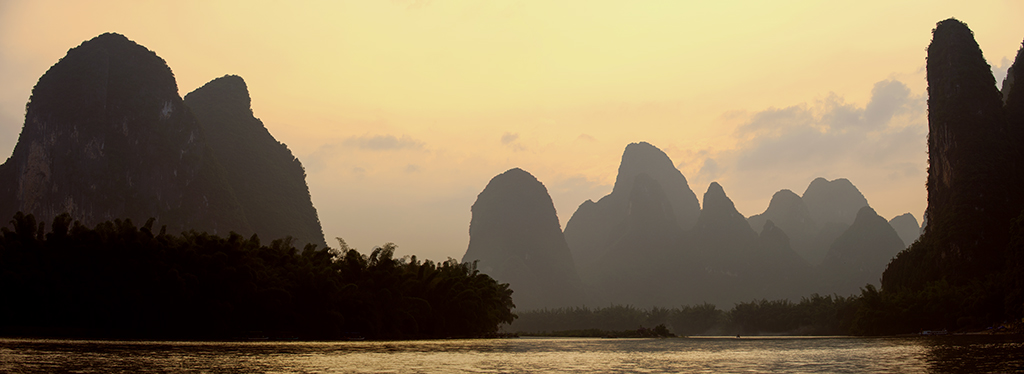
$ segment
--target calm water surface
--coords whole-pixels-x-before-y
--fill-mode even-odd
[[[753,338],[628,339],[541,338],[375,342],[179,342],[0,339],[0,372],[22,373],[63,372],[94,373],[127,372],[184,372],[207,373],[251,372],[274,373],[371,373],[390,372],[411,373],[478,372],[482,373],[591,372],[611,373],[618,372],[790,372],[813,373],[910,372],[963,373],[1024,371],[1024,336],[946,336],[940,337],[865,338],[840,337],[826,338],[787,337]]]

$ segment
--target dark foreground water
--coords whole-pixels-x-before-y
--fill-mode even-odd
[[[577,339],[541,338],[375,342],[179,342],[0,339],[0,373],[76,372],[80,373],[143,372],[187,372],[208,373],[247,372],[281,373],[480,372],[489,373],[584,372],[790,372],[813,373],[911,372],[964,373],[1024,371],[1024,338],[1015,336],[945,336],[939,337],[865,338],[840,337],[828,338],[787,337],[656,339]]]

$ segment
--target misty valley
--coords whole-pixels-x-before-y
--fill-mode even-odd
[[[85,342],[57,343],[42,338],[110,339],[101,345],[115,358],[137,349],[155,350],[163,366],[177,363],[179,345],[224,356],[260,371],[291,367],[277,362],[252,362],[238,351],[275,350],[347,361],[346,352],[398,352],[429,367],[425,353],[464,354],[570,352],[589,349],[605,352],[636,349],[670,370],[681,370],[668,355],[711,345],[727,352],[748,343],[700,336],[888,336],[902,334],[972,334],[955,340],[870,339],[766,340],[764,344],[806,361],[818,348],[856,356],[865,365],[888,346],[915,347],[909,357],[924,362],[958,349],[975,349],[979,334],[1020,336],[1024,329],[1024,88],[1023,48],[999,89],[972,31],[960,20],[939,21],[928,49],[928,206],[924,216],[881,217],[851,180],[818,178],[775,193],[761,214],[742,216],[722,184],[712,181],[700,198],[656,140],[625,144],[611,193],[580,204],[562,229],[545,183],[519,167],[496,174],[472,203],[468,246],[462,258],[436,262],[411,256],[397,257],[391,242],[362,253],[341,239],[326,240],[299,159],[256,118],[245,80],[232,74],[217,78],[181,98],[170,66],[154,52],[117,33],[104,33],[71,49],[39,79],[26,106],[24,126],[12,155],[0,167],[0,218],[9,219],[0,230],[0,337],[0,353],[78,351]],[[516,342],[454,340],[445,348],[406,342],[383,348],[373,341],[514,337]],[[179,342],[193,340],[224,342],[346,341],[332,347],[310,343],[229,346]],[[574,370],[565,360],[538,355],[526,365],[537,370]],[[984,354],[1012,356],[1022,348],[1020,339],[998,337],[1002,345]],[[551,340],[551,336],[582,338],[694,338],[654,340]],[[764,371],[778,370],[748,356],[742,368]],[[810,371],[894,369],[883,366],[825,367]],[[485,366],[507,371],[509,365],[474,362],[451,371]],[[154,348],[148,340],[179,340]]]

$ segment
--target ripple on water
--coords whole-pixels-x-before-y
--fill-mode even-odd
[[[850,337],[791,337],[643,339],[529,338],[514,339],[365,342],[175,342],[0,339],[0,372],[70,372],[93,373],[120,372],[188,372],[389,373],[473,372],[478,373],[599,372],[603,373],[688,372],[791,372],[812,373],[909,372],[1000,372],[1024,370],[1024,338],[1001,336],[947,336],[939,337],[862,338]]]

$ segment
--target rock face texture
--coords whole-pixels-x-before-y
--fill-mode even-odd
[[[1010,240],[1011,220],[1021,214],[1021,135],[1019,120],[1014,118],[1020,98],[1014,87],[1007,87],[1005,108],[1002,95],[996,87],[995,80],[970,29],[959,20],[949,19],[937,23],[929,48],[927,60],[929,137],[928,142],[929,161],[927,187],[928,192],[927,225],[919,242],[895,259],[886,271],[883,283],[885,289],[922,289],[929,282],[945,279],[954,286],[971,282],[1003,269],[1007,257],[1006,248]]]
[[[915,217],[910,213],[906,213],[895,217],[889,221],[890,226],[895,230],[904,243],[905,246],[908,246],[918,239],[921,234],[922,229],[919,225]]]
[[[173,231],[193,229],[225,234],[230,230],[252,231],[242,210],[205,140],[203,132],[179,96],[173,74],[164,61],[154,53],[118,34],[103,34],[72,49],[40,78],[32,92],[23,129],[12,155],[0,168],[0,217],[12,217],[16,210],[34,214],[45,223],[64,211],[89,226],[105,220],[129,218],[140,224],[152,216],[157,219],[156,226],[165,225]]]
[[[11,217],[18,211],[35,215],[43,223],[67,211],[73,219],[90,226],[103,221],[128,218],[139,224],[155,217],[155,227],[166,226],[171,233],[193,230],[225,235],[232,231],[248,236],[255,233],[265,240],[292,236],[300,248],[307,243],[327,246],[306,186],[302,166],[284,144],[277,142],[253,115],[245,82],[239,77],[227,76],[213,81],[181,100],[171,68],[153,52],[121,35],[107,33],[82,43],[49,69],[37,82],[27,107],[26,120],[13,154],[0,168],[0,217]]]
[[[583,290],[571,254],[562,233],[553,203],[544,185],[526,171],[516,168],[494,177],[480,194],[472,207],[472,217],[470,225],[470,242],[462,262],[477,262],[478,269],[504,283],[509,283],[514,292],[513,297],[517,309],[525,310],[583,305]]]
[[[214,80],[186,95],[184,101],[198,120],[214,155],[223,167],[226,179],[239,202],[244,208],[247,219],[254,232],[264,239],[275,239],[292,236],[300,247],[308,242],[326,248],[323,232],[305,181],[305,173],[301,163],[284,144],[275,139],[260,120],[254,117],[246,84],[241,77],[228,75]]]
[[[694,226],[700,210],[699,203],[684,177],[664,152],[647,142],[629,144],[623,154],[613,191],[596,202],[588,200],[581,205],[566,224],[565,237],[574,256],[581,267],[587,267],[607,253],[612,247],[628,231],[626,219],[630,212],[630,198],[638,175],[642,175],[659,185],[671,207],[675,223],[680,229],[687,230]]]

